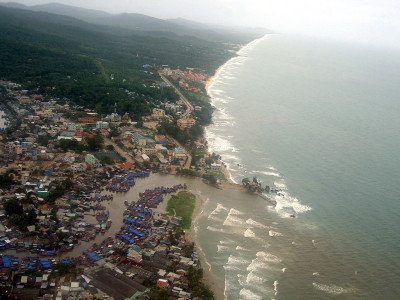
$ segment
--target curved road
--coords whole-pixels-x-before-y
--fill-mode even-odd
[[[170,86],[174,88],[176,92],[179,96],[181,100],[185,103],[186,107],[187,107],[185,112],[182,114],[181,118],[187,118],[191,113],[194,109],[193,105],[189,102],[185,96],[180,92],[178,88],[171,83],[166,77],[162,75],[160,71],[158,73],[162,80]]]

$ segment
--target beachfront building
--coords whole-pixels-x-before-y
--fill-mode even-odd
[[[183,130],[187,128],[189,128],[196,124],[196,120],[192,118],[182,118],[178,120],[177,119],[177,124],[180,129]]]

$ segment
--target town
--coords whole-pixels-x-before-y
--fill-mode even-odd
[[[144,190],[132,201],[119,201],[117,219],[111,218],[111,207],[138,183],[144,181],[154,172],[200,176],[210,184],[217,184],[224,180],[223,166],[218,155],[208,153],[202,134],[193,135],[189,130],[201,125],[196,113],[202,110],[202,106],[193,106],[183,94],[177,102],[165,102],[152,109],[152,114],[133,121],[128,114],[118,115],[116,107],[114,113],[103,115],[63,99],[47,97],[11,81],[0,81],[1,94],[0,99],[0,157],[0,252],[0,294],[11,299],[101,299],[108,297],[116,299],[197,299],[212,299],[212,292],[200,281],[202,272],[194,244],[185,238],[182,216],[168,214],[164,211],[157,211],[157,207],[167,198],[186,192],[186,186],[181,184]],[[204,81],[204,77],[191,74],[189,78]],[[164,86],[171,83],[165,78]]]

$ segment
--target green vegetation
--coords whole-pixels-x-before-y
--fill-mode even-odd
[[[181,143],[181,144],[193,146],[194,142],[201,136],[202,136],[204,132],[204,128],[200,124],[196,123],[195,125],[188,129],[182,130],[177,126],[176,120],[172,121],[164,120],[159,124],[158,130],[159,134],[165,135],[169,135],[173,137]]]
[[[208,286],[207,286],[202,282],[203,274],[203,270],[194,268],[192,266],[190,267],[189,267],[187,275],[189,288],[193,291],[193,296],[201,297],[201,298],[205,300],[209,300],[214,299],[214,295],[213,293]]]
[[[177,195],[173,195],[168,202],[167,207],[167,211],[169,215],[174,215],[182,217],[183,221],[182,222],[182,228],[189,229],[191,225],[191,219],[195,206],[196,196],[193,194],[186,191],[180,191]]]
[[[207,174],[214,176],[216,178],[224,180],[225,178],[224,174],[222,172],[218,171],[208,171]]]
[[[189,169],[184,169],[178,168],[176,169],[177,173],[177,174],[181,175],[185,175],[190,176],[197,177],[201,174],[199,172]]]
[[[3,189],[10,189],[14,182],[12,179],[12,178],[9,173],[7,173],[3,175],[0,175],[0,188]]]
[[[137,121],[142,115],[148,115],[158,100],[176,101],[178,97],[172,88],[160,88],[157,84],[160,80],[155,69],[159,65],[167,64],[175,68],[195,67],[203,69],[212,74],[217,67],[233,56],[226,44],[208,41],[186,36],[177,36],[173,34],[148,32],[96,25],[88,23],[69,17],[0,6],[0,78],[22,83],[28,88],[39,88],[37,92],[50,96],[64,97],[80,105],[95,109],[101,113],[109,113],[113,111],[114,103],[117,103],[117,112],[121,114],[127,112]],[[149,65],[149,69],[142,68],[144,64]]]

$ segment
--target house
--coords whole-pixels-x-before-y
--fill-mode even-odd
[[[158,279],[157,282],[157,288],[164,289],[168,289],[169,287],[169,281],[165,279]]]
[[[196,120],[192,118],[180,118],[182,119],[178,119],[177,122],[178,127],[182,130],[192,127],[196,122]]]
[[[139,263],[143,260],[142,259],[141,249],[137,247],[135,248],[131,248],[128,252],[127,256],[127,260],[130,261],[134,262]]]

